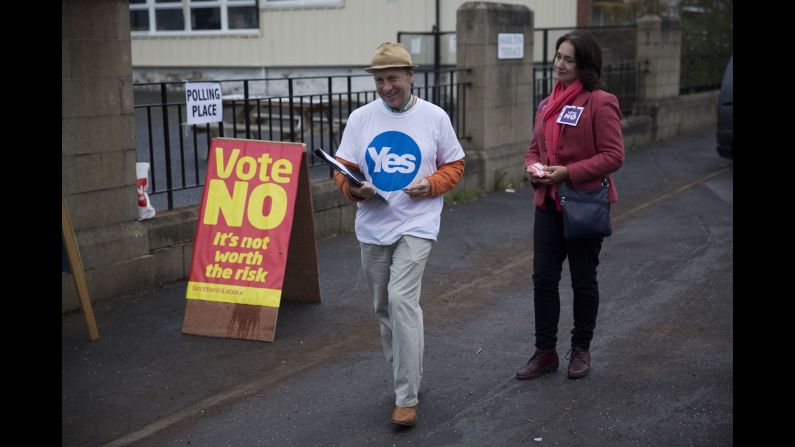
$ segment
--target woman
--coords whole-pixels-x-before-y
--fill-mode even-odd
[[[573,189],[598,189],[604,176],[608,175],[610,203],[617,201],[617,192],[611,174],[623,165],[624,152],[619,105],[615,96],[600,89],[602,51],[596,38],[588,31],[575,31],[558,38],[553,68],[557,79],[552,94],[540,102],[530,146],[524,159],[529,180],[534,190],[535,209],[533,279],[534,287],[535,337],[536,351],[524,367],[518,370],[516,376],[520,380],[533,379],[545,373],[557,370],[559,362],[556,347],[560,307],[559,283],[564,259],[568,257],[573,293],[573,311],[574,323],[569,354],[568,378],[579,378],[588,375],[590,364],[590,346],[595,326],[599,300],[597,274],[602,238],[568,240],[564,238],[562,217],[557,186],[566,180]],[[537,162],[544,166],[539,174],[531,166]]]

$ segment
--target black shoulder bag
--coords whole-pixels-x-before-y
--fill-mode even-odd
[[[564,230],[564,238],[569,239],[577,239],[607,237],[612,234],[610,218],[610,204],[608,198],[608,178],[604,175],[601,188],[594,190],[577,190],[570,188],[566,182],[558,183],[558,191],[563,216]]]

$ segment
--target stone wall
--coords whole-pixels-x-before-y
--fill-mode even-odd
[[[62,0],[62,189],[84,266],[90,298],[95,300],[155,287],[154,262],[147,240],[148,232],[137,220],[135,128],[134,130],[130,33],[128,2],[119,0]],[[62,309],[73,308],[78,304],[71,274],[62,274]]]

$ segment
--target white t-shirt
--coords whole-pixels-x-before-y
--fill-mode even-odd
[[[435,241],[438,234],[443,203],[442,196],[412,200],[402,189],[414,181],[432,175],[440,165],[463,159],[464,153],[446,112],[438,106],[419,98],[414,106],[405,112],[397,114],[387,110],[380,98],[353,111],[350,115],[336,156],[359,165],[366,178],[391,204],[372,198],[358,203],[355,230],[359,241],[372,244],[389,245],[395,242],[403,235],[410,235]]]

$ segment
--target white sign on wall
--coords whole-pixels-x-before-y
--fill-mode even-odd
[[[418,55],[421,54],[421,38],[415,38],[411,39],[410,49],[410,53],[414,55]]]
[[[523,59],[524,55],[524,35],[521,33],[498,33],[498,59]]]
[[[217,82],[207,82],[189,83],[188,81],[185,85],[188,124],[199,124],[212,123],[222,121],[222,102],[221,85]]]

